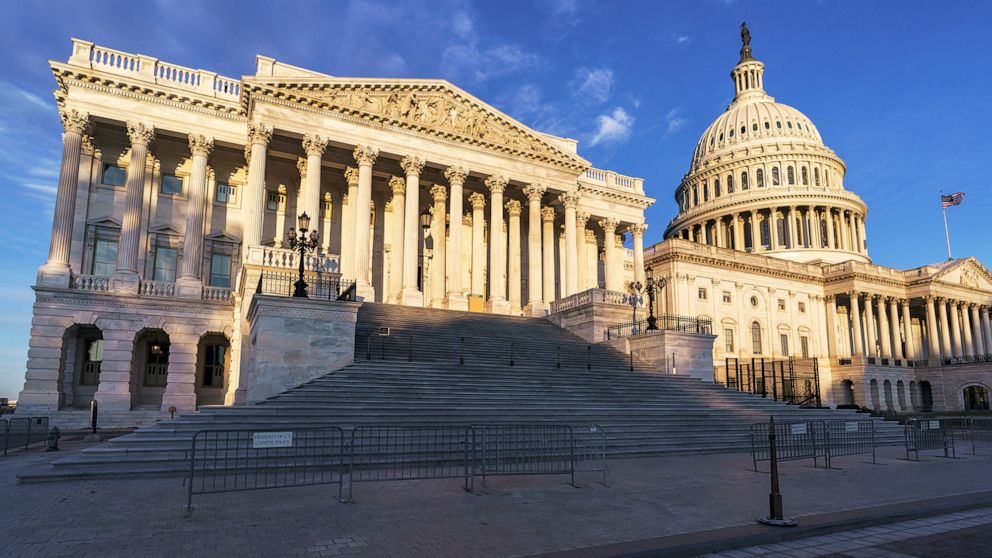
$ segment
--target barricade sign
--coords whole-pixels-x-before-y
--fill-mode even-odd
[[[812,458],[816,464],[817,455],[816,440],[813,434],[812,422],[779,422],[775,423],[777,443],[777,460],[782,461]],[[750,425],[750,434],[754,471],[758,470],[757,465],[758,461],[769,461],[771,457],[769,442],[769,423],[763,422]]]
[[[829,420],[776,423],[777,457],[779,461],[807,459],[814,459],[814,467],[821,467],[820,461],[822,457],[822,467],[831,468],[833,458],[843,456],[864,454],[872,456],[872,462],[876,464],[874,422],[870,420]],[[757,462],[770,460],[768,437],[768,423],[761,422],[751,425],[752,461],[757,472]]]

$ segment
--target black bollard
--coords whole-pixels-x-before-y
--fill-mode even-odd
[[[779,487],[776,440],[776,433],[774,415],[769,418],[769,444],[771,491],[769,497],[770,511],[768,516],[759,519],[759,523],[775,526],[796,526],[796,521],[784,517],[783,510],[782,498]]]
[[[56,426],[52,426],[48,432],[47,441],[47,446],[46,451],[49,452],[55,451],[59,451],[58,442],[59,444],[60,432]]]
[[[90,420],[91,434],[96,434],[97,432],[98,405],[99,403],[95,400],[91,400],[90,411]]]

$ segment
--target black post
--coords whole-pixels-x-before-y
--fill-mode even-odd
[[[409,355],[408,359],[411,363],[412,362],[414,357],[414,340],[412,334],[410,334],[409,337]]]
[[[372,358],[372,336],[370,332],[367,336],[367,360],[371,360]]]
[[[591,371],[591,345],[587,345],[587,369]]]
[[[305,234],[302,242],[299,245],[300,254],[298,270],[299,278],[294,284],[294,290],[293,297],[300,297],[307,298],[307,284],[304,279],[304,269],[305,271],[304,263],[306,251]],[[305,229],[301,231],[305,233]]]
[[[465,341],[464,337],[460,337],[460,365],[464,365],[464,341]]]
[[[763,518],[759,519],[760,523],[777,526],[795,526],[796,522],[790,519],[784,518],[783,513],[782,497],[780,491],[779,485],[776,442],[776,430],[774,416],[771,416],[769,420],[769,444],[771,491],[769,497],[770,510],[769,515]]]
[[[776,366],[774,360],[771,363],[772,374],[773,400],[778,400],[778,389],[776,377]],[[764,364],[764,360],[762,357],[762,361]]]
[[[98,404],[99,403],[95,400],[91,400],[90,409],[90,426],[92,435],[97,433]]]
[[[560,345],[556,345],[556,368],[561,368],[560,351]]]
[[[509,363],[511,367],[514,366],[514,342],[511,338],[510,343],[510,363]]]
[[[631,350],[629,354],[629,371],[632,372],[634,371],[633,356],[633,351]]]

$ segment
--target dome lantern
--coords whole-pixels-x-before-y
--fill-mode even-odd
[[[740,52],[740,59],[737,66],[732,70],[731,75],[735,85],[735,103],[749,99],[766,100],[770,99],[765,93],[763,86],[763,78],[764,64],[753,58],[750,43],[751,37],[746,22],[742,22],[741,29],[742,48]]]

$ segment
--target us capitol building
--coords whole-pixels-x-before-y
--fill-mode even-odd
[[[988,403],[992,346],[992,275],[972,257],[902,270],[874,265],[868,254],[864,202],[844,187],[845,164],[824,142],[808,117],[764,93],[763,64],[752,57],[748,37],[732,76],[736,97],[728,109],[703,133],[675,195],[680,213],[666,225],[664,242],[644,249],[644,210],[653,203],[640,179],[596,168],[577,154],[577,141],[534,131],[446,81],[331,77],[258,55],[255,75],[234,79],[76,40],[67,62],[52,61],[64,143],[49,256],[38,273],[25,386],[18,399],[18,412],[79,415],[95,399],[103,411],[138,422],[171,409],[251,402],[250,380],[252,299],[265,272],[292,276],[301,261],[289,244],[304,212],[318,249],[303,261],[309,273],[354,283],[354,292],[366,301],[548,318],[581,304],[594,302],[629,317],[625,294],[632,282],[663,281],[657,312],[707,317],[714,323],[713,363],[735,359],[805,357],[818,359],[824,402],[892,410],[977,408]],[[315,309],[307,315],[334,322],[336,314]]]

